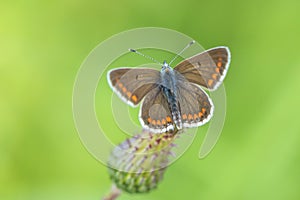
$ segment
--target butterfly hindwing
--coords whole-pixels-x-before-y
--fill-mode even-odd
[[[213,114],[214,107],[212,102],[209,96],[198,86],[194,84],[187,81],[182,82],[181,79],[177,85],[177,88],[178,100],[179,104],[181,113],[181,118],[183,126],[184,127],[197,127],[202,125],[209,121]]]
[[[120,96],[122,100],[123,100],[130,105],[134,107],[143,99],[146,94],[154,88],[157,87],[157,83],[159,79],[160,75],[159,76],[159,71],[153,69],[145,68],[119,68],[117,69],[113,69],[108,72],[108,81],[113,90]]]
[[[144,128],[149,129],[153,132],[157,133],[161,133],[174,129],[174,124],[167,100],[160,87],[159,87],[152,89],[147,95],[144,100],[140,109],[140,121]]]
[[[230,50],[226,47],[218,47],[211,49],[196,55],[185,60],[178,64],[174,69],[184,76],[188,81],[198,84],[209,89],[209,90],[213,90],[217,89],[224,79],[229,66],[230,60]]]

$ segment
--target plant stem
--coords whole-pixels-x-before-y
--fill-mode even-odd
[[[113,200],[117,199],[120,194],[121,194],[121,190],[119,189],[113,184],[113,185],[109,194],[102,199],[105,200]]]

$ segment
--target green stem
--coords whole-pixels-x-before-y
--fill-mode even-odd
[[[102,199],[104,200],[115,200],[120,196],[121,192],[121,190],[119,190],[113,183],[113,185],[110,192],[107,196]]]

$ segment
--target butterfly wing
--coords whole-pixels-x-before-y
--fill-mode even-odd
[[[213,114],[214,107],[212,102],[209,96],[198,86],[187,81],[185,81],[179,80],[178,84],[177,85],[177,90],[179,105],[181,113],[181,118],[183,125],[183,127],[196,127],[200,126],[204,124],[210,120]]]
[[[214,90],[217,89],[224,79],[229,66],[230,60],[230,52],[228,47],[218,47],[211,49],[196,55],[183,61],[177,65],[174,69],[180,73],[189,81],[198,84],[207,88],[210,90]]]
[[[156,133],[162,133],[167,131],[174,130],[174,123],[172,117],[167,100],[160,87],[157,87],[149,92],[145,98],[141,107],[140,112],[140,121],[144,128],[149,129],[153,132]]]
[[[142,100],[147,93],[157,86],[158,81],[160,76],[158,71],[153,69],[145,68],[120,68],[114,69],[109,71],[107,75],[108,82],[111,87],[120,97],[124,101],[130,105],[134,107]]]

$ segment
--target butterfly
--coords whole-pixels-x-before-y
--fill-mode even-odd
[[[142,101],[139,115],[139,120],[143,127],[155,133],[161,133],[168,132],[185,128],[201,126],[210,120],[213,114],[214,107],[212,101],[205,91],[200,86],[212,91],[216,90],[224,80],[229,67],[231,54],[228,47],[222,46],[210,49],[182,61],[173,68],[165,60],[160,71],[155,69],[147,68],[119,68],[110,70],[107,75],[108,82],[111,87],[119,96],[122,100],[133,107],[136,107]]]

